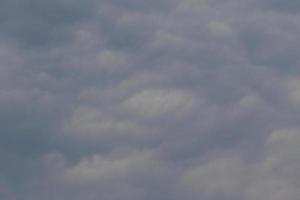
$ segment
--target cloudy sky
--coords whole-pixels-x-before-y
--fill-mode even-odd
[[[300,1],[294,0],[22,0],[0,0],[0,200],[145,200],[298,200],[300,193],[300,124]]]

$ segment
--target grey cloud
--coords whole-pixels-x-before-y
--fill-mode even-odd
[[[17,43],[17,44],[26,48],[37,47],[42,47],[53,46],[70,39],[70,32],[69,28],[77,22],[89,16],[93,13],[93,2],[82,3],[79,1],[37,1],[34,0],[30,1],[1,1],[1,13],[0,17],[1,29],[1,35],[7,36],[2,39]]]
[[[261,4],[265,5],[265,7],[269,9],[273,9],[281,12],[285,12],[289,13],[296,14],[299,12],[300,6],[299,2],[294,0],[289,0],[284,2],[277,0],[270,0],[263,3]]]
[[[143,199],[173,200],[180,199],[247,199],[297,199],[299,184],[297,173],[300,156],[296,155],[298,142],[300,89],[298,49],[299,25],[296,1],[281,2],[272,0],[260,1],[172,0],[147,2],[134,0],[114,1],[39,1],[32,0],[24,2],[4,1],[0,3],[0,168],[0,198],[10,200],[61,199]]]

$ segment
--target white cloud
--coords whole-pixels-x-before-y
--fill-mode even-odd
[[[298,106],[300,102],[300,79],[293,77],[289,78],[288,79],[285,83],[285,88],[287,92],[287,98],[289,102],[293,105],[294,105]]]
[[[102,139],[106,140],[110,138],[120,138],[133,137],[133,136],[137,137],[142,136],[145,132],[145,128],[141,125],[134,121],[129,119],[117,119],[105,114],[105,113],[98,110],[97,107],[79,107],[74,113],[72,117],[65,125],[65,131],[73,136],[83,140],[102,140]]]
[[[169,114],[174,115],[184,115],[185,113],[192,112],[196,102],[195,96],[185,91],[177,90],[150,89],[146,89],[130,97],[124,102],[123,107],[131,112],[136,113],[144,117],[151,118],[165,116]]]
[[[211,32],[217,36],[232,36],[234,32],[228,23],[220,21],[212,21],[208,23],[208,27]]]
[[[182,178],[180,187],[184,187],[186,192],[190,192],[189,197],[196,200],[198,197],[230,199],[245,199],[249,200],[254,199],[279,200],[283,198],[294,200],[300,192],[296,189],[299,184],[300,186],[299,177],[296,172],[299,171],[300,156],[297,152],[297,146],[299,146],[299,129],[290,129],[286,130],[276,130],[270,134],[264,146],[263,151],[264,155],[259,159],[255,161],[248,161],[238,154],[225,154],[218,158],[209,161],[205,163],[187,170]]]

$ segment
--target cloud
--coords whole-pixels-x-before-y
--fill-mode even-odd
[[[294,154],[292,149],[295,143],[297,144],[298,131],[296,128],[291,130],[276,130],[269,136],[263,148],[265,153],[260,160],[252,162],[245,161],[240,155],[224,155],[221,157],[210,161],[203,165],[188,170],[183,176],[181,184],[183,184],[190,199],[197,199],[197,197],[202,196],[206,198],[241,199],[266,198],[267,199],[279,199],[283,198],[294,199],[298,193],[296,188],[299,183],[289,175],[294,174],[296,169],[292,166],[298,162],[299,157]],[[288,163],[292,160],[296,163]]]
[[[300,157],[296,154],[299,141],[299,58],[299,4],[295,1],[268,0],[264,1],[168,0],[147,2],[135,0],[68,1],[31,0],[22,2],[4,0],[0,3],[0,198],[9,200],[61,199],[102,199],[106,200],[125,199],[157,200],[202,199],[246,199],[280,199],[295,200],[299,195],[299,183],[297,174]]]
[[[139,93],[134,95],[128,99],[124,103],[124,107],[137,113],[142,116],[147,117],[153,118],[168,114],[175,114],[176,112],[179,114],[183,114],[186,112],[192,111],[193,107],[195,103],[195,99],[192,94],[189,94],[182,91],[166,91],[158,89],[148,89],[150,90],[145,90]]]

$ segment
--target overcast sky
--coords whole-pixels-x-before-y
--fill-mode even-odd
[[[0,200],[258,200],[298,200],[300,195],[300,29],[300,1],[293,0],[0,0]]]

